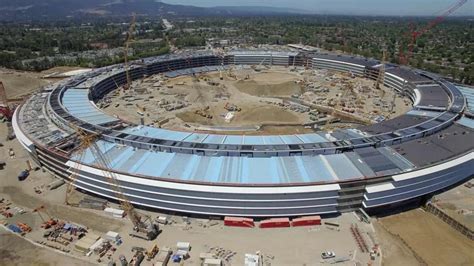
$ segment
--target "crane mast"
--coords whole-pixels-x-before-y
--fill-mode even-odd
[[[125,89],[129,89],[131,85],[131,79],[130,75],[129,66],[128,56],[130,45],[133,40],[133,35],[135,31],[136,21],[136,17],[135,13],[132,13],[132,17],[130,25],[127,33],[127,37],[125,42],[124,55],[124,63],[126,78],[126,82]]]
[[[383,52],[382,61],[381,61],[379,70],[375,86],[376,88],[376,89],[380,90],[381,88],[380,86],[384,84],[385,74],[385,68],[387,53],[386,49],[383,49]]]

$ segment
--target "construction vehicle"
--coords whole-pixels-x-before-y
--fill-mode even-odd
[[[130,89],[131,85],[131,79],[129,71],[129,67],[128,56],[130,45],[133,40],[133,35],[135,31],[136,20],[136,16],[135,13],[132,13],[132,17],[127,36],[125,43],[124,52],[124,65],[126,77],[126,83],[124,87],[124,89]]]
[[[133,224],[133,231],[129,236],[141,238],[147,240],[152,240],[156,238],[159,233],[159,229],[158,224],[154,223],[149,216],[144,216],[144,218],[138,214],[133,206],[123,192],[117,177],[110,166],[111,164],[109,159],[101,150],[95,141],[101,136],[86,132],[80,129],[76,129],[76,135],[79,142],[78,145],[78,151],[81,159],[84,155],[86,150],[88,150],[94,158],[96,163],[102,171],[106,180],[108,181],[111,189],[115,195],[115,199],[117,199],[121,207],[125,212]],[[75,167],[72,168],[72,173],[69,178],[69,182],[66,194],[66,203],[68,200],[69,195],[74,189],[74,185],[79,175],[80,167],[80,160],[78,160]]]
[[[137,251],[132,258],[129,263],[130,266],[139,266],[141,264],[145,257],[142,251]]]
[[[137,110],[138,108],[137,112],[138,114],[144,116],[146,111],[146,108],[145,107],[138,104],[136,104]]]
[[[36,212],[40,217],[43,223],[42,223],[40,227],[46,229],[48,229],[57,224],[57,220],[53,219],[52,218],[46,210],[46,206],[42,205],[33,210],[33,212]],[[48,216],[48,219],[45,219],[41,213],[42,212]]]
[[[235,112],[240,112],[241,110],[241,108],[234,104],[229,104],[231,103],[227,102],[224,107],[224,109],[228,110],[226,111]]]
[[[158,254],[159,250],[158,246],[155,243],[152,248],[148,251],[146,251],[147,261],[150,261],[155,258],[156,255]]]
[[[270,66],[264,65],[264,63],[267,59],[268,58],[264,58],[257,66],[254,65],[250,67],[256,72],[259,72],[263,70],[262,65],[267,69],[270,69]],[[273,59],[270,59],[270,63],[272,60]]]
[[[210,107],[208,106],[205,107],[201,109],[196,110],[195,113],[196,114],[208,119],[212,119],[213,117],[209,112]]]
[[[121,264],[121,266],[128,266],[128,263],[125,256],[124,255],[120,255],[119,258],[119,260]]]
[[[237,76],[236,75],[233,71],[232,68],[229,68],[227,72],[228,77],[233,79],[237,80]]]
[[[18,179],[19,181],[23,181],[29,176],[29,172],[28,169],[24,169],[26,170],[21,171],[19,175],[18,174]]]
[[[32,228],[26,224],[24,223],[18,222],[17,225],[21,230],[23,234],[28,233],[32,231]]]

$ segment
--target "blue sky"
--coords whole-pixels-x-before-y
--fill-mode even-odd
[[[256,1],[246,0],[161,0],[164,2],[172,4],[181,4],[208,7],[217,6],[265,6],[293,8],[313,11],[317,13],[326,14],[343,14],[366,15],[399,15],[403,16],[420,15],[437,15],[442,11],[454,4],[458,0],[260,0]],[[474,0],[469,0],[466,4],[455,12],[453,15],[474,16]]]

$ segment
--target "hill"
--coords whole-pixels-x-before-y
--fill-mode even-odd
[[[210,16],[235,16],[258,15],[271,15],[305,13],[304,11],[293,9],[288,9],[268,7],[218,7],[206,8],[191,6],[166,4],[156,0],[40,0],[17,0],[13,1],[9,0],[0,0],[0,11],[2,14],[0,21],[9,21],[13,22],[47,20],[46,21],[56,20],[93,17],[121,16],[128,15],[132,12],[145,16],[172,16],[187,17]]]

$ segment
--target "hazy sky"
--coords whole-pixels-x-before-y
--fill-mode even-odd
[[[442,11],[448,8],[459,0],[259,0],[255,1],[247,0],[161,0],[164,2],[172,4],[181,4],[208,7],[217,6],[265,6],[293,8],[313,11],[317,13],[328,14],[343,14],[366,15],[400,15],[404,16],[415,15],[438,15]],[[474,16],[474,0],[469,0],[466,4],[455,12],[453,15]]]

